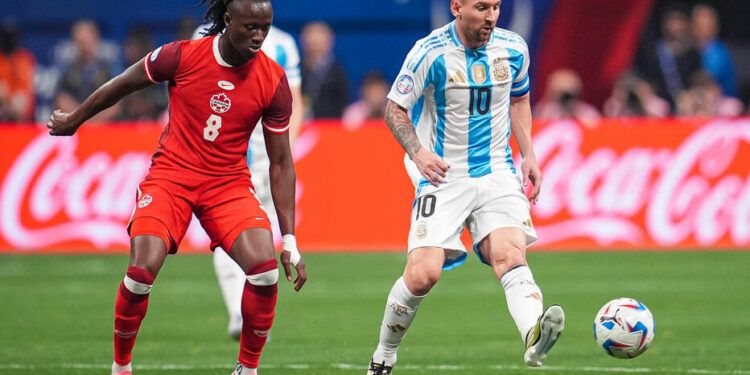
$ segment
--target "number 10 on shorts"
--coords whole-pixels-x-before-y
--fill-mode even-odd
[[[416,207],[416,216],[415,220],[418,220],[420,217],[425,218],[429,217],[434,214],[436,206],[436,199],[435,195],[429,194],[417,198]]]

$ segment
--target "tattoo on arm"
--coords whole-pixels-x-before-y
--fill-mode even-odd
[[[390,100],[387,105],[385,119],[389,129],[411,159],[415,153],[422,147],[406,110]]]

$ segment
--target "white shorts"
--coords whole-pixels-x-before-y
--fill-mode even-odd
[[[476,178],[463,178],[435,187],[431,185],[422,185],[418,188],[413,205],[408,243],[409,251],[422,247],[439,247],[445,249],[446,255],[445,269],[454,268],[464,263],[468,254],[460,238],[464,227],[468,228],[472,237],[475,251],[482,262],[487,263],[478,251],[477,246],[484,238],[496,229],[512,227],[521,229],[526,234],[526,246],[532,245],[538,238],[531,222],[529,201],[523,193],[520,179],[508,169]]]

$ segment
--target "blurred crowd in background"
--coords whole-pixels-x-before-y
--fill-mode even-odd
[[[738,67],[720,34],[722,24],[720,15],[711,5],[700,4],[689,7],[668,8],[657,21],[660,29],[658,38],[640,46],[631,67],[620,75],[607,98],[598,106],[585,102],[583,89],[586,73],[562,66],[547,76],[544,92],[535,92],[533,110],[536,119],[574,119],[593,126],[600,117],[735,117],[747,114],[748,98],[743,96]],[[37,65],[35,56],[23,45],[24,38],[12,17],[5,17],[0,22],[0,122],[11,123],[43,122],[52,107],[71,111],[100,86],[158,46],[147,27],[132,26],[124,40],[104,40],[96,20],[81,19],[74,22],[67,36],[61,35],[53,49],[53,63],[47,66]],[[341,119],[346,128],[355,129],[370,119],[382,119],[389,89],[394,77],[374,68],[360,77],[357,92],[351,92],[347,67],[335,55],[336,31],[323,20],[306,23],[300,30],[287,30],[299,36],[297,40],[301,55],[302,89],[305,99],[305,119]],[[168,102],[166,85],[152,86],[128,97],[113,107],[97,116],[96,121],[165,121]],[[189,39],[200,20],[187,18],[178,23],[173,40]],[[38,98],[47,98],[49,109],[41,112],[37,106]],[[404,57],[400,54],[391,56],[400,63]]]

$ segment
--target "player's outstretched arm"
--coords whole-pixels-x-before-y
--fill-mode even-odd
[[[536,160],[531,138],[532,116],[530,101],[530,96],[528,93],[519,97],[511,97],[510,113],[511,129],[513,136],[518,144],[523,159],[522,164],[523,183],[526,187],[530,181],[534,187],[529,195],[529,199],[534,205],[537,201],[541,186],[542,178],[541,171]]]
[[[276,210],[280,228],[283,238],[281,261],[288,281],[292,281],[292,267],[296,268],[297,276],[294,280],[294,290],[299,291],[305,283],[307,279],[305,264],[298,251],[294,237],[295,209],[295,193],[296,175],[291,154],[288,131],[280,134],[264,129],[265,142],[270,162],[269,173],[272,197]]]
[[[152,84],[146,75],[144,67],[144,60],[142,59],[100,87],[92,94],[76,109],[72,112],[68,113],[63,112],[59,109],[54,111],[46,125],[49,129],[49,134],[55,136],[66,136],[73,135],[83,123],[100,112],[110,107],[129,94]]]
[[[407,110],[391,100],[389,100],[386,109],[385,120],[390,130],[414,163],[423,177],[434,186],[437,186],[443,182],[449,167],[439,156],[423,147],[418,138],[408,114]]]

